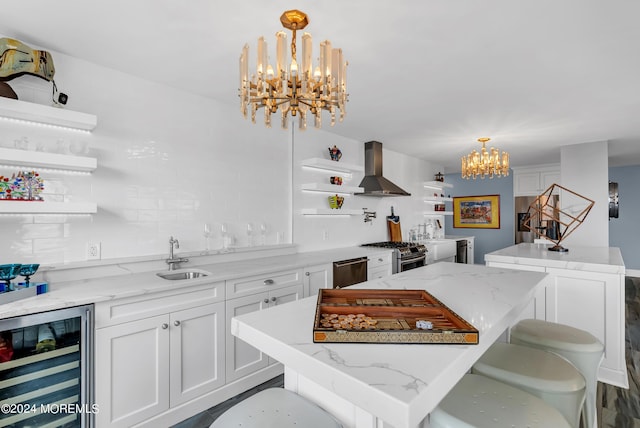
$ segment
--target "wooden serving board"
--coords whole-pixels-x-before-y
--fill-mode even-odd
[[[401,228],[399,220],[398,221],[390,220],[388,218],[387,223],[388,227],[389,239],[392,242],[400,242],[402,241],[402,237]]]
[[[450,344],[478,344],[478,330],[425,290],[340,289],[320,289],[314,322],[314,342],[351,343],[406,343],[423,344],[427,343]],[[432,322],[432,329],[422,329],[417,327],[418,320]]]

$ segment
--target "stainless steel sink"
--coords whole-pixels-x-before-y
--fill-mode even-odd
[[[160,272],[155,275],[160,276],[158,277],[168,280],[183,280],[200,278],[204,277],[209,276],[209,273],[202,271],[169,271],[167,272]]]

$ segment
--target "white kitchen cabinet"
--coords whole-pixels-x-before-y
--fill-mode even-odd
[[[96,304],[95,369],[95,402],[100,404],[100,411],[96,416],[96,427],[127,427],[139,423],[224,385],[224,362],[225,324],[223,296],[219,293],[223,288],[223,283],[215,283],[180,292],[161,293],[151,298],[133,298]]]
[[[255,348],[238,339],[227,331],[226,335],[225,360],[225,375],[228,381],[232,381],[248,375],[268,365],[268,356]],[[268,292],[264,292],[226,301],[226,323],[230,326],[231,318],[245,314],[258,311],[263,309],[269,307],[269,296]]]
[[[513,168],[514,196],[537,196],[551,186],[552,184],[560,182],[560,165],[541,165],[541,166],[521,168]]]
[[[367,271],[367,279],[370,280],[377,279],[392,275],[393,271],[392,262],[392,257],[393,253],[389,251],[385,251],[377,254],[372,254],[368,256]]]
[[[547,268],[547,272],[554,276],[555,282],[546,292],[546,320],[568,325],[588,331],[599,339],[605,346],[604,358],[599,371],[599,377],[611,380],[619,386],[624,386],[626,379],[626,368],[624,344],[625,340],[624,334],[625,330],[624,323],[625,308],[624,301],[625,292],[624,285],[624,276],[594,272],[570,271],[562,269]]]
[[[100,412],[95,415],[97,427],[128,427],[169,409],[169,333],[163,329],[163,325],[168,325],[169,320],[167,316],[158,316],[97,330],[95,340],[95,369],[96,383],[95,387],[96,401],[100,406]]]
[[[304,296],[306,297],[318,294],[318,289],[328,289],[333,288],[333,267],[332,263],[322,264],[323,265],[309,266],[304,268]]]
[[[227,325],[231,324],[231,318],[241,315],[299,299],[304,297],[304,288],[302,270],[295,270],[277,272],[270,275],[262,275],[236,279],[228,281],[226,285],[227,289],[226,314]],[[226,381],[229,382],[246,377],[274,363],[268,356],[234,336],[227,329],[226,336],[226,348],[225,371]],[[246,381],[247,389],[258,384]]]
[[[172,313],[169,320],[170,332],[170,406],[176,406],[198,397],[225,384],[224,355],[225,320],[224,313],[224,303],[220,302]]]
[[[587,331],[597,337],[605,346],[604,359],[600,367],[598,377],[600,381],[624,388],[628,388],[624,346],[625,316],[624,295],[624,274],[598,272],[586,270],[566,269],[537,265],[534,261],[525,264],[522,258],[516,263],[492,261],[487,260],[486,266],[531,271],[547,272],[554,277],[554,283],[545,289],[541,289],[519,319],[532,318],[565,324]]]

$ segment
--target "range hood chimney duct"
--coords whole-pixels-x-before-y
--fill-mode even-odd
[[[359,186],[364,188],[364,192],[358,195],[371,196],[410,196],[410,194],[384,177],[382,174],[383,165],[382,148],[382,142],[370,141],[365,143],[365,175]]]

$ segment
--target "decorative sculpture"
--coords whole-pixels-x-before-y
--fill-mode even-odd
[[[567,248],[562,247],[560,243],[564,240],[583,223],[587,215],[596,202],[564,187],[554,183],[533,201],[528,209],[527,218],[522,225],[533,232],[538,236],[549,240],[555,244],[548,251],[567,252]],[[553,196],[560,195],[564,208],[558,207]],[[548,230],[553,230],[553,233],[548,233]]]

